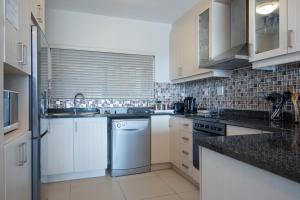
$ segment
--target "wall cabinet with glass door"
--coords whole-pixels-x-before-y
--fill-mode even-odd
[[[249,5],[250,13],[249,27],[250,43],[252,44],[250,61],[253,63],[253,68],[262,68],[271,66],[299,61],[300,59],[300,14],[299,10],[300,6],[300,1],[294,0],[250,0],[250,7]]]
[[[287,0],[250,0],[250,43],[252,44],[251,61],[255,61],[277,56],[282,55],[287,53]]]
[[[172,29],[170,37],[170,79],[173,81],[179,79],[188,81],[198,79],[212,77],[227,77],[229,73],[226,71],[207,69],[205,69],[205,66],[209,60],[222,53],[230,47],[230,40],[223,39],[230,36],[229,28],[230,14],[229,5],[227,1],[223,0],[219,1],[213,0],[206,0],[200,2],[176,21],[172,26]]]

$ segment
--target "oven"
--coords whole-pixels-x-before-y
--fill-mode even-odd
[[[197,140],[202,140],[205,138],[203,137],[208,137],[225,136],[226,134],[226,125],[222,123],[209,121],[206,121],[202,119],[194,119],[193,122],[193,166],[199,170],[199,159],[200,155],[199,150],[199,146],[197,142]]]

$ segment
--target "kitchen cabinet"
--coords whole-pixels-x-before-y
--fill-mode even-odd
[[[170,161],[170,133],[169,122],[170,116],[168,115],[161,115],[157,116],[152,116],[151,119],[151,164],[169,163]]]
[[[18,22],[14,24],[6,17],[4,28],[4,62],[9,65],[15,68],[24,73],[29,74],[31,73],[31,19],[30,4],[30,0],[16,0],[16,4],[15,6],[17,10],[15,14]],[[6,0],[5,3],[7,5],[9,0]],[[6,12],[6,16],[8,15]]]
[[[242,135],[259,134],[265,133],[261,130],[260,130],[248,128],[235,126],[227,125],[226,128],[226,134],[227,136]]]
[[[210,0],[206,0],[200,2],[172,24],[172,29],[170,35],[170,79],[174,82],[181,82],[212,77],[229,77],[230,71],[205,69],[202,65],[202,61],[205,60],[211,59],[218,55],[230,47],[229,40],[223,39],[229,36],[229,28],[227,27],[228,23],[225,23],[228,18],[229,21],[229,6],[225,3],[221,1]],[[218,33],[222,32],[222,34]]]
[[[192,179],[196,182],[199,183],[199,173],[197,169],[193,167],[193,134],[192,136],[193,130],[193,123],[192,119],[188,119],[181,117],[171,117],[170,120],[170,158],[171,162],[174,166]]]
[[[288,3],[288,35],[289,39],[288,44],[288,53],[300,52],[300,14],[299,10],[300,6],[300,1],[298,0],[289,0]]]
[[[45,0],[31,0],[32,2],[31,10],[32,14],[38,23],[43,32],[45,33]]]
[[[48,158],[46,159],[42,159],[42,182],[49,182],[68,180],[101,176],[105,176],[105,171],[107,167],[107,118],[94,117],[96,118],[65,118],[49,119],[49,133],[40,141],[47,147],[41,146],[42,152],[42,158]]]
[[[74,168],[75,172],[90,171],[101,170],[105,170],[107,167],[107,118],[78,118],[74,120],[75,124],[74,137]]]
[[[74,161],[73,143],[74,137],[73,133],[74,129],[74,120],[71,118],[64,119],[51,119],[50,122],[49,131],[47,135],[47,141],[44,142],[47,143],[47,159],[48,157],[47,166],[47,175],[63,174],[70,173],[74,172]]]
[[[282,55],[287,53],[287,7],[288,1],[284,0],[276,0],[271,2],[264,0],[265,1],[257,0],[249,0],[250,16],[250,24],[249,28],[250,34],[250,42],[253,46],[252,45],[251,59],[250,57],[251,62],[277,56]],[[269,3],[269,4],[275,8],[276,4],[279,7],[272,12],[264,13],[262,9],[261,13],[259,10],[264,8],[262,7]]]
[[[269,172],[231,158],[205,148],[202,148],[202,173],[201,195],[200,199],[205,200],[242,200],[264,199],[281,200],[296,200],[300,199],[300,195],[299,191],[300,187],[299,183],[292,181]]]
[[[4,146],[5,166],[5,200],[31,200],[31,136],[30,132],[27,132],[17,138]]]

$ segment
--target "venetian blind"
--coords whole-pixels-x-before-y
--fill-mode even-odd
[[[154,98],[154,56],[103,52],[63,49],[52,49],[52,63],[53,67],[52,71],[53,75],[52,86],[52,91],[51,93],[54,98],[73,98],[76,93],[80,92],[84,94],[86,98],[139,98]]]

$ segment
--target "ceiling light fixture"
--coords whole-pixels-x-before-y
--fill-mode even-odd
[[[263,3],[257,6],[256,9],[256,13],[263,15],[267,15],[273,12],[279,7],[279,3],[274,1],[269,2]]]

